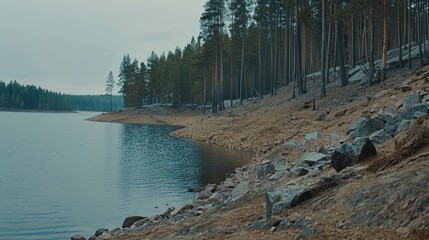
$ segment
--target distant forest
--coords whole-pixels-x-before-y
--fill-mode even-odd
[[[110,96],[103,95],[87,96],[83,96],[65,95],[58,92],[54,92],[32,85],[21,85],[15,81],[11,81],[7,84],[0,80],[0,110],[12,110],[35,111],[70,111],[74,110],[83,111],[110,111],[111,106],[110,103]],[[123,107],[123,96],[113,96],[113,110],[120,109]]]
[[[348,85],[352,69],[364,70],[368,84],[383,81],[390,66],[387,60],[388,50],[397,49],[398,62],[394,67],[412,66],[411,46],[418,46],[419,63],[423,65],[429,55],[429,48],[422,43],[429,39],[429,1],[424,0],[226,0],[206,0],[200,20],[201,31],[198,37],[192,39],[190,43],[182,49],[178,47],[173,51],[161,54],[153,52],[144,63],[125,54],[120,65],[118,82],[125,99],[125,107],[133,107],[160,102],[178,105],[190,103],[207,105],[211,103],[213,112],[224,110],[225,99],[244,99],[276,94],[277,89],[292,84],[293,96],[307,94],[307,77],[310,73],[319,72],[320,80],[320,97],[327,96],[326,85],[335,81],[342,86]]]

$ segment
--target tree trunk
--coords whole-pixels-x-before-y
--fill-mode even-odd
[[[234,23],[235,21],[234,14],[230,14],[232,15],[231,21],[232,19],[231,27],[232,25],[231,32],[230,53],[230,103],[231,109],[233,106],[233,102],[234,96],[233,92],[234,86],[233,82],[234,82],[234,60]]]
[[[350,36],[350,64],[352,69],[355,68],[356,65],[355,60],[355,25],[354,15],[352,13],[351,17],[351,21]]]
[[[296,68],[296,78],[298,90],[298,94],[300,95],[304,94],[303,82],[302,73],[302,69],[301,50],[301,40],[300,23],[298,15],[298,0],[295,0],[295,7],[296,27],[296,44],[295,42],[296,48],[295,47],[296,55],[296,62],[295,60]]]
[[[344,57],[344,50],[343,31],[343,25],[342,20],[341,18],[337,20],[337,34],[338,42],[337,40],[338,58],[339,65],[340,71],[339,71],[341,82],[341,84],[344,88],[348,83],[348,81],[346,73]],[[339,0],[337,0],[337,9],[340,9],[341,7]]]
[[[389,9],[389,2],[388,0],[384,0],[384,9],[383,13],[384,13],[383,17],[384,21],[384,25],[383,30],[384,28],[383,34],[384,32],[383,43],[383,53],[382,58],[381,77],[381,81],[384,81],[386,78],[387,72],[387,58],[388,40],[389,32],[388,34],[389,21],[388,23],[389,15],[388,11]]]
[[[369,21],[370,27],[370,31],[369,54],[369,84],[372,84],[374,80],[375,66],[374,62],[375,60],[375,52],[374,47],[375,49],[375,43],[374,16],[374,10],[372,4],[370,8]]]
[[[411,33],[411,0],[408,0],[408,66],[411,70],[412,66],[412,62],[411,53],[412,48],[411,44],[412,38]]]
[[[416,18],[417,24],[417,42],[419,51],[420,65],[421,66],[425,65],[424,64],[422,46],[422,29],[421,24],[422,26],[421,15],[421,8],[422,10],[421,1],[419,0],[417,2],[416,12],[417,10]]]
[[[206,76],[206,69],[204,66],[204,76],[203,74],[204,78],[204,83],[203,98],[203,113],[205,116],[207,101],[207,86],[206,81],[207,83]]]
[[[332,38],[332,34],[333,24],[332,22],[329,23],[328,38],[327,48],[326,61],[326,78],[325,76],[326,83],[329,83],[330,81],[331,55]],[[330,15],[334,14],[333,13],[333,9],[334,5],[333,6],[333,1],[331,1],[330,10]],[[326,20],[326,14],[325,16],[325,22]]]
[[[397,5],[397,14],[398,20],[397,24],[398,38],[398,47],[399,51],[398,53],[399,61],[399,67],[401,68],[403,67],[402,52],[402,19],[401,15],[402,13],[401,8],[402,0],[398,0]]]
[[[261,94],[260,96],[262,100],[263,97],[262,88],[262,45],[262,23],[260,23],[259,35],[258,44],[258,89]]]
[[[288,18],[286,21],[285,31],[284,42],[285,42],[284,47],[284,76],[283,82],[284,86],[287,86],[289,83],[289,65],[288,61],[289,51],[289,30],[287,23],[289,20]]]
[[[321,50],[321,96],[322,98],[326,96],[326,73],[325,75],[326,66],[325,61],[326,63],[325,52],[326,48],[325,44],[326,34],[326,0],[322,0],[322,40],[321,45],[322,43]]]
[[[245,34],[244,29],[245,31],[244,25],[243,23],[242,42],[241,60],[241,64],[240,81],[240,105],[244,104],[243,103],[243,86],[244,68],[244,61],[245,43]]]

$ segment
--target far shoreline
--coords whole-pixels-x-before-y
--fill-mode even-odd
[[[35,110],[27,109],[29,110],[15,109],[0,109],[0,112],[14,112],[31,113],[77,113],[79,112],[74,110],[70,111],[63,111],[45,110]]]

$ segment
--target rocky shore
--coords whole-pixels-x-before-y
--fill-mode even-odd
[[[315,111],[304,106],[317,92],[310,92],[304,99],[287,100],[288,89],[278,96],[255,103],[248,102],[244,107],[236,107],[216,116],[206,116],[196,113],[188,118],[177,117],[179,124],[187,127],[176,131],[172,135],[191,138],[232,148],[255,151],[254,162],[240,168],[218,185],[211,184],[196,190],[195,199],[185,206],[166,209],[164,213],[154,216],[131,216],[126,218],[121,227],[113,229],[98,229],[90,239],[195,239],[208,238],[259,239],[263,238],[282,239],[429,239],[429,194],[428,190],[429,174],[429,66],[412,71],[404,72],[394,72],[386,82],[369,87],[353,85],[343,92],[316,100],[317,107]],[[123,114],[112,115],[126,122],[128,118]],[[72,240],[86,239],[77,234]],[[331,84],[331,92],[338,88]],[[132,111],[132,119],[138,119]]]

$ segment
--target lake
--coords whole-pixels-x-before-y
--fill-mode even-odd
[[[97,113],[32,113],[0,112],[0,239],[8,240],[45,239],[68,239],[75,234],[92,235],[97,228],[104,227],[111,228],[121,226],[123,220],[126,216],[135,215],[150,216],[164,212],[170,206],[178,207],[192,200],[195,194],[186,192],[187,187],[203,186],[208,183],[218,183],[224,180],[226,174],[234,172],[235,168],[250,162],[250,153],[234,151],[214,146],[172,137],[168,134],[176,127],[92,122],[83,120]]]

